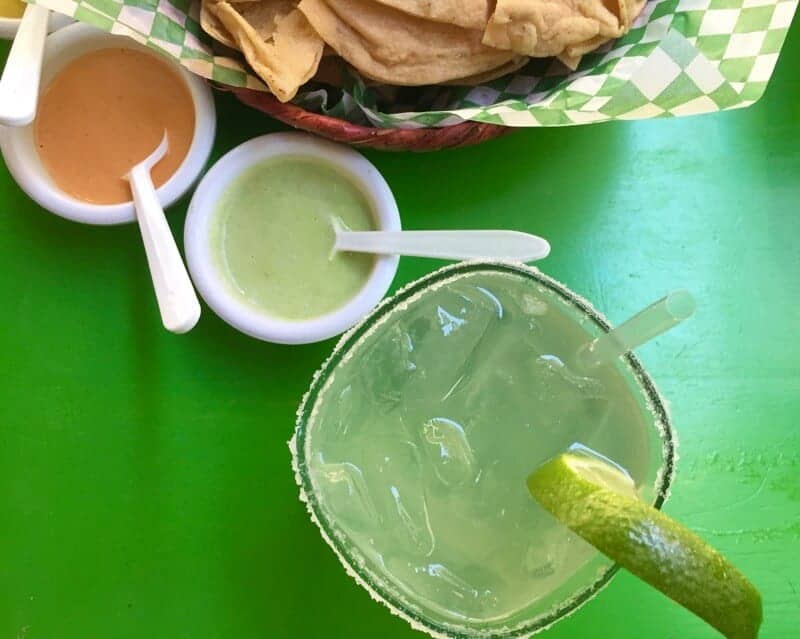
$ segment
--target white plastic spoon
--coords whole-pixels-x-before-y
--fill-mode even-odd
[[[378,231],[358,232],[346,231],[334,222],[335,239],[334,250],[384,254],[388,254],[456,260],[481,259],[497,259],[527,262],[535,261],[546,257],[550,251],[550,244],[541,237],[516,231],[498,230],[418,231]]]
[[[50,11],[40,5],[28,4],[13,42],[0,82],[0,124],[8,126],[24,126],[31,123],[36,115],[43,54],[47,34]]]
[[[142,238],[163,324],[166,329],[174,333],[185,333],[192,329],[199,319],[201,310],[197,297],[157,196],[150,173],[152,168],[163,158],[168,149],[168,138],[165,132],[160,144],[145,160],[133,167],[126,177],[130,184]]]

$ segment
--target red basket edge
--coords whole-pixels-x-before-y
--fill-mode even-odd
[[[240,101],[293,127],[316,134],[331,140],[355,146],[394,151],[430,151],[474,145],[499,137],[509,132],[510,128],[499,125],[468,121],[449,127],[405,129],[380,129],[355,124],[329,116],[310,112],[297,105],[279,102],[272,94],[248,89],[230,88]]]

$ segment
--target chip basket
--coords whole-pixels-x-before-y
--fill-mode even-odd
[[[472,146],[504,135],[514,129],[505,126],[471,121],[466,121],[452,126],[405,129],[389,129],[364,126],[326,115],[312,112],[292,103],[281,103],[270,93],[240,88],[230,88],[240,101],[294,128],[310,132],[333,141],[359,147],[390,151],[414,151],[423,152]]]
[[[765,91],[798,4],[798,0],[648,0],[627,34],[585,55],[576,71],[567,74],[563,65],[547,58],[532,59],[528,66],[509,75],[472,86],[450,87],[443,94],[427,91],[398,96],[376,90],[357,76],[347,78],[346,84],[330,94],[312,86],[289,105],[265,92],[264,82],[252,72],[241,55],[218,45],[203,31],[200,0],[26,0],[107,31],[132,38],[159,51],[191,71],[234,93],[240,101],[286,124],[352,146],[387,150],[429,151],[473,145],[496,138],[516,128],[589,125],[608,121],[679,117],[742,108],[755,103]]]

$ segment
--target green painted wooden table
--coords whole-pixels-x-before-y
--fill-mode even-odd
[[[136,227],[94,228],[63,221],[32,204],[1,167],[0,180],[0,639],[255,639],[291,637],[410,638],[419,636],[373,601],[345,574],[298,502],[287,446],[298,401],[332,343],[286,348],[260,343],[235,332],[206,309],[198,327],[187,336],[172,336],[161,329]],[[764,638],[795,638],[800,629],[800,250],[797,236],[800,195],[800,32],[794,27],[765,98],[751,109],[695,118],[527,131],[475,148],[422,156],[369,154],[394,188],[407,228],[508,226],[549,237],[554,253],[540,265],[618,321],[672,288],[688,287],[700,301],[692,321],[639,351],[669,401],[680,438],[678,477],[666,511],[707,536],[759,585],[765,601]],[[628,574],[620,574],[601,596],[545,634],[548,639],[665,638],[700,639],[716,633]],[[217,156],[243,140],[278,127],[220,94]],[[403,260],[395,285],[422,275],[434,265],[421,260]],[[171,210],[172,227],[181,232],[186,201]]]

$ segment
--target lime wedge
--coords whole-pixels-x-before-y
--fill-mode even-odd
[[[703,619],[730,639],[753,639],[757,636],[762,617],[761,595],[744,575],[715,550],[693,533],[659,511],[636,498],[632,482],[625,473],[602,459],[578,452],[568,452],[550,460],[536,470],[528,479],[528,488],[537,501],[562,523],[620,565]]]

